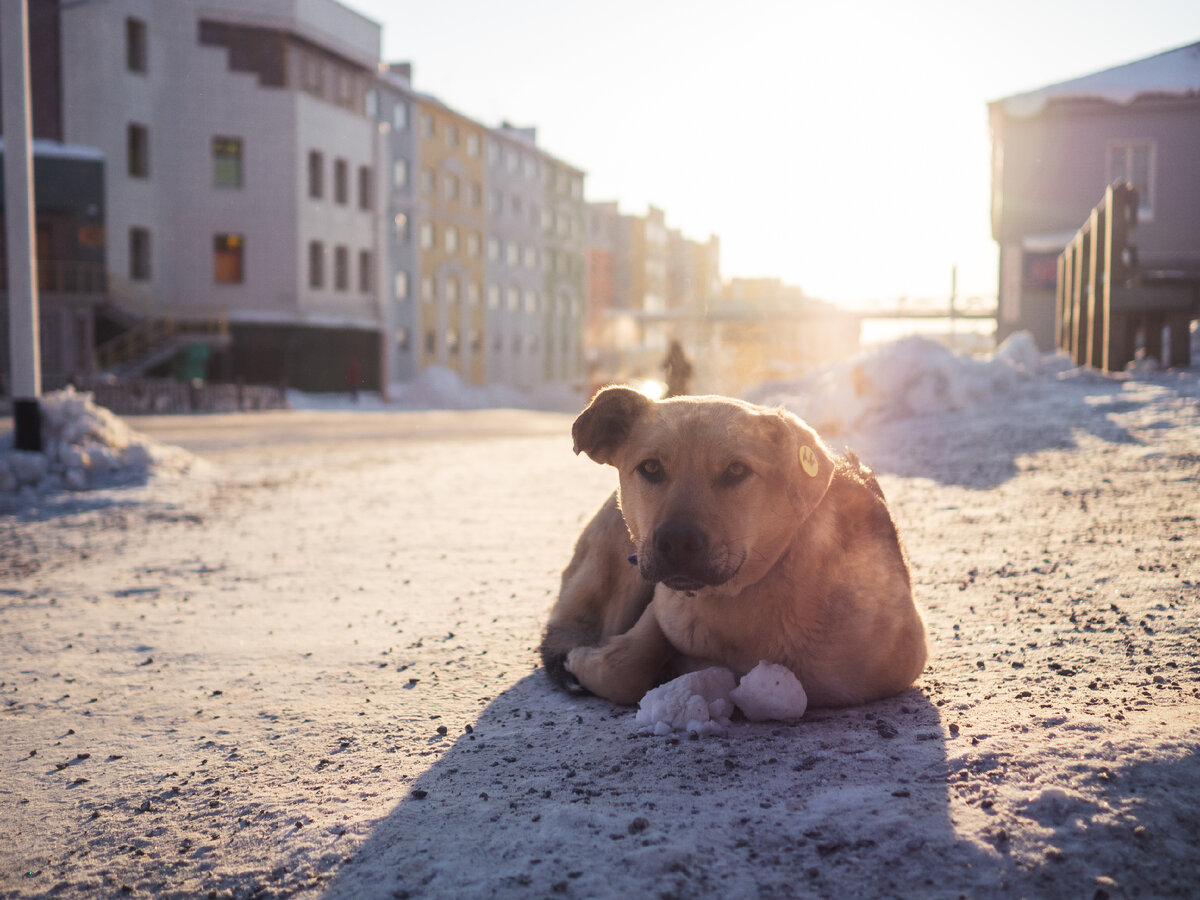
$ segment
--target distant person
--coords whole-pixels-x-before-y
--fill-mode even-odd
[[[662,366],[665,372],[667,387],[666,394],[667,398],[686,395],[690,393],[690,383],[694,373],[692,364],[687,357],[679,340],[673,340]]]
[[[350,395],[352,400],[356,403],[358,402],[359,390],[361,384],[362,376],[361,364],[357,355],[352,354],[349,359],[347,367],[347,382]]]

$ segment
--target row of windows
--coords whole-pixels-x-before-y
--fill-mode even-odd
[[[326,269],[326,249],[323,241],[311,241],[308,246],[308,284],[310,288],[317,289],[325,288],[327,282]],[[350,249],[344,245],[336,245],[333,249],[332,287],[338,291],[349,291],[351,276]],[[360,250],[358,254],[357,285],[359,292],[366,293],[373,289],[373,254],[368,250]]]
[[[236,233],[221,233],[213,236],[213,278],[215,284],[240,284],[244,282],[244,236]],[[149,281],[152,277],[152,233],[147,227],[135,226],[129,229],[129,278],[133,281]]]
[[[480,136],[478,132],[470,131],[466,133],[465,138],[461,138],[459,126],[453,122],[448,122],[443,126],[442,135],[447,149],[456,150],[460,145],[460,141],[465,144],[467,154],[471,157],[478,157],[480,153]],[[421,131],[423,138],[431,140],[437,137],[436,121],[432,114],[426,113],[421,115]]]
[[[322,199],[325,195],[325,155],[319,150],[310,150],[308,154],[308,194],[311,199]],[[349,203],[350,164],[346,159],[338,157],[333,160],[332,198],[335,203],[345,205]],[[357,203],[359,209],[368,210],[373,209],[373,174],[370,166],[359,166],[357,181]]]
[[[497,334],[492,337],[491,347],[493,354],[501,355],[507,346],[513,356],[537,353],[542,345],[538,335],[513,335],[506,341],[504,335]],[[457,330],[447,329],[443,336],[442,342],[448,355],[457,356],[465,348]],[[476,330],[471,330],[467,336],[465,349],[474,356],[483,353],[484,343],[482,334]],[[403,353],[411,352],[412,344],[409,329],[401,328],[395,331],[395,345],[397,350]],[[438,347],[438,335],[434,329],[424,331],[424,354],[431,355],[436,354]],[[566,342],[563,341],[563,353],[567,352]]]

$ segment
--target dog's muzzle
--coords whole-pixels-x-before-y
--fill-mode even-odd
[[[736,573],[736,566],[732,569],[714,564],[708,534],[695,523],[684,521],[667,521],[656,530],[648,546],[644,546],[637,557],[642,577],[649,581],[662,583],[673,590],[692,591],[726,582]]]

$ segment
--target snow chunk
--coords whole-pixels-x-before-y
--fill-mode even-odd
[[[796,675],[785,666],[770,663],[764,660],[742,678],[739,684],[730,694],[732,701],[750,721],[758,721],[801,718],[807,709],[807,695]]]
[[[79,491],[104,484],[120,483],[145,476],[152,470],[186,471],[203,466],[202,462],[182,449],[161,444],[135,432],[110,411],[95,404],[91,394],[68,389],[45,394],[40,400],[43,451],[38,453],[12,449],[13,437],[12,431],[0,437],[0,492],[16,492],[23,488],[41,492],[64,488]]]
[[[728,725],[733,706],[730,695],[736,685],[732,671],[722,667],[712,667],[683,675],[648,691],[640,702],[635,722],[645,730],[660,734],[686,730],[703,735],[721,732]]]
[[[762,661],[736,684],[734,673],[724,667],[713,667],[686,674],[647,692],[640,702],[635,721],[643,731],[661,735],[677,731],[688,731],[703,735],[719,733],[727,727],[735,706],[751,721],[801,718],[807,708],[807,696],[797,677],[784,666]]]

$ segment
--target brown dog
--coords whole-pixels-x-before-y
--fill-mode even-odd
[[[658,682],[704,666],[721,665],[743,675],[762,660],[785,665],[799,677],[812,706],[845,706],[891,695],[908,687],[922,672],[927,655],[924,626],[912,598],[908,566],[894,524],[874,475],[853,456],[835,457],[812,429],[792,414],[719,397],[688,397],[655,402],[626,387],[611,387],[600,391],[573,424],[574,450],[618,469],[620,486],[579,537],[543,638],[541,653],[551,679],[569,688],[577,684],[616,703],[633,704]]]

